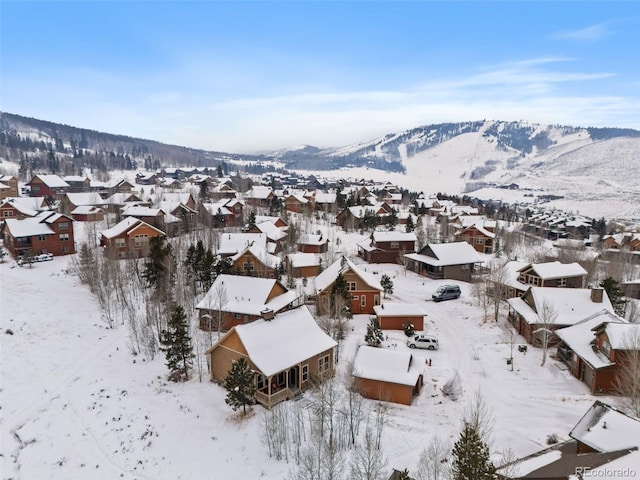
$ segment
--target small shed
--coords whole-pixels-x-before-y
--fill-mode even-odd
[[[374,307],[374,311],[381,329],[386,330],[402,330],[407,322],[413,324],[415,330],[424,331],[424,318],[426,314],[423,307],[419,304],[397,303],[385,303],[385,304]]]
[[[423,374],[424,360],[406,351],[399,351],[365,346],[361,346],[358,350],[354,361],[353,374],[356,380],[360,393],[367,398],[403,404],[411,405],[414,396],[419,395],[423,384]]]

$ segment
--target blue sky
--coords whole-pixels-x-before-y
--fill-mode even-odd
[[[271,150],[294,145],[341,146],[431,123],[488,119],[514,120],[582,126],[640,127],[640,2],[579,2],[337,1],[235,2],[203,1],[1,1],[0,6],[0,110],[76,126],[198,148],[241,153]]]

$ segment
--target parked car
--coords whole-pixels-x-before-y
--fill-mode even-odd
[[[411,348],[419,348],[431,350],[435,350],[439,348],[439,343],[438,339],[434,336],[430,335],[417,335],[407,340],[407,345]]]
[[[432,295],[432,299],[437,302],[445,300],[456,299],[460,297],[461,293],[460,287],[457,285],[441,285]]]
[[[35,256],[35,260],[39,262],[53,260],[53,254],[49,253],[43,253]]]

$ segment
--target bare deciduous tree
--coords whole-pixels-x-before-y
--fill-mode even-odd
[[[442,439],[438,436],[434,434],[426,447],[421,452],[418,462],[415,475],[415,480],[447,480],[449,472],[449,464],[446,462],[450,454],[450,446]]]
[[[553,327],[558,316],[558,314],[554,306],[545,299],[538,314],[539,322],[539,327],[532,332],[538,336],[543,353],[541,364],[541,367],[545,365],[550,342],[553,336]]]
[[[463,417],[464,423],[470,425],[480,436],[485,443],[490,443],[495,420],[492,411],[485,398],[480,390],[476,390],[471,398],[466,404],[463,411]]]
[[[619,363],[618,372],[614,382],[614,386],[617,392],[624,397],[623,402],[624,406],[635,417],[640,418],[640,325],[627,325],[628,331],[623,343],[623,355],[617,354],[622,358],[616,363]]]
[[[357,480],[381,480],[387,477],[386,473],[387,463],[376,445],[375,433],[369,427],[365,433],[361,443],[356,448],[353,453],[351,458],[350,475],[350,479]]]

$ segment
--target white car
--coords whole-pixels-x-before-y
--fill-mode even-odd
[[[431,350],[435,350],[439,348],[439,343],[438,339],[434,336],[430,335],[417,335],[407,340],[407,345],[411,348],[419,348]]]
[[[35,261],[41,262],[44,261],[48,261],[53,260],[53,254],[49,253],[43,253],[36,256],[35,257]]]

